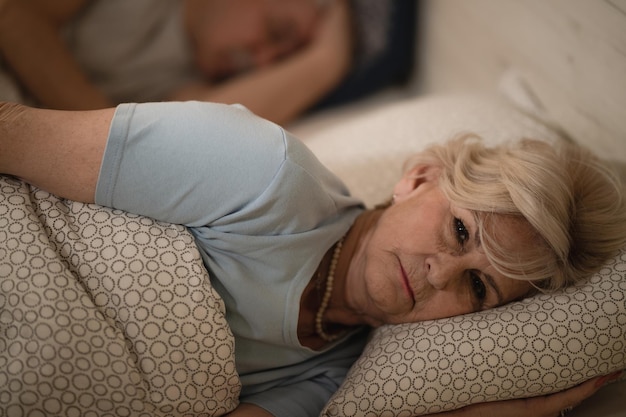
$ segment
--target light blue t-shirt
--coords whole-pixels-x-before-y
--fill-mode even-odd
[[[96,192],[96,203],[168,222],[187,225],[194,236],[214,286],[225,301],[228,321],[235,336],[235,360],[243,386],[242,401],[256,403],[276,415],[316,415],[343,379],[347,370],[363,348],[364,336],[358,333],[319,353],[300,345],[296,334],[301,295],[327,250],[345,233],[363,209],[361,203],[349,195],[344,185],[317,160],[307,147],[278,126],[255,116],[244,108],[210,103],[174,103],[125,104],[118,107],[111,127]]]

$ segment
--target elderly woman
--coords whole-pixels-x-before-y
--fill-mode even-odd
[[[322,166],[304,145],[277,126],[239,107],[197,102],[176,103],[123,104],[114,109],[81,112],[63,112],[6,104],[0,110],[0,172],[14,175],[60,196],[79,201],[95,203],[187,226],[191,231],[216,288],[226,304],[227,320],[236,338],[236,364],[243,386],[241,405],[232,415],[317,415],[365,344],[363,328],[389,323],[403,323],[451,316],[490,308],[524,297],[540,288],[558,288],[568,284],[566,277],[582,279],[601,266],[626,241],[624,200],[619,183],[588,152],[567,144],[550,145],[530,140],[496,148],[485,148],[477,139],[463,138],[429,149],[416,156],[394,190],[390,206],[369,211],[349,195],[342,183]],[[474,406],[456,412],[470,414],[509,409],[512,415],[552,415],[595,392],[597,380],[549,397]]]

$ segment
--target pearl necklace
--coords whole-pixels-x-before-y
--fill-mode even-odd
[[[326,282],[326,286],[320,307],[316,314],[315,321],[315,329],[318,336],[326,342],[331,342],[336,340],[344,334],[340,333],[332,335],[327,334],[324,330],[323,321],[323,317],[329,304],[332,293],[333,287],[335,270],[343,244],[344,238],[343,238],[338,241],[334,250],[330,265]]]

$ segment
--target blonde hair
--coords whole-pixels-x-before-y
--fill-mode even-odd
[[[434,145],[407,161],[411,167],[424,164],[440,167],[439,183],[444,193],[455,206],[471,210],[476,217],[483,249],[491,264],[504,275],[514,279],[531,280],[536,287],[551,290],[560,288],[583,279],[596,271],[626,243],[626,211],[623,186],[616,174],[587,150],[563,140],[552,144],[543,141],[526,139],[493,147],[486,147],[476,135],[464,134],[443,145]],[[501,242],[512,237],[498,234],[497,219],[503,216],[531,225],[535,244],[515,253],[505,250]]]

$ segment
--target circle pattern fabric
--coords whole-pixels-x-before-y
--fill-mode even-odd
[[[14,417],[23,416],[218,416],[236,408],[240,389],[234,361],[234,339],[225,320],[223,302],[210,285],[209,277],[190,233],[184,228],[105,208],[62,200],[10,178],[0,178],[0,416]]]
[[[322,416],[413,416],[447,411],[474,403],[529,397],[557,392],[596,376],[626,368],[626,247],[617,257],[583,285],[567,288],[556,294],[540,295],[499,308],[474,314],[413,324],[386,326],[376,329],[364,352],[352,368],[343,384],[325,408]]]

